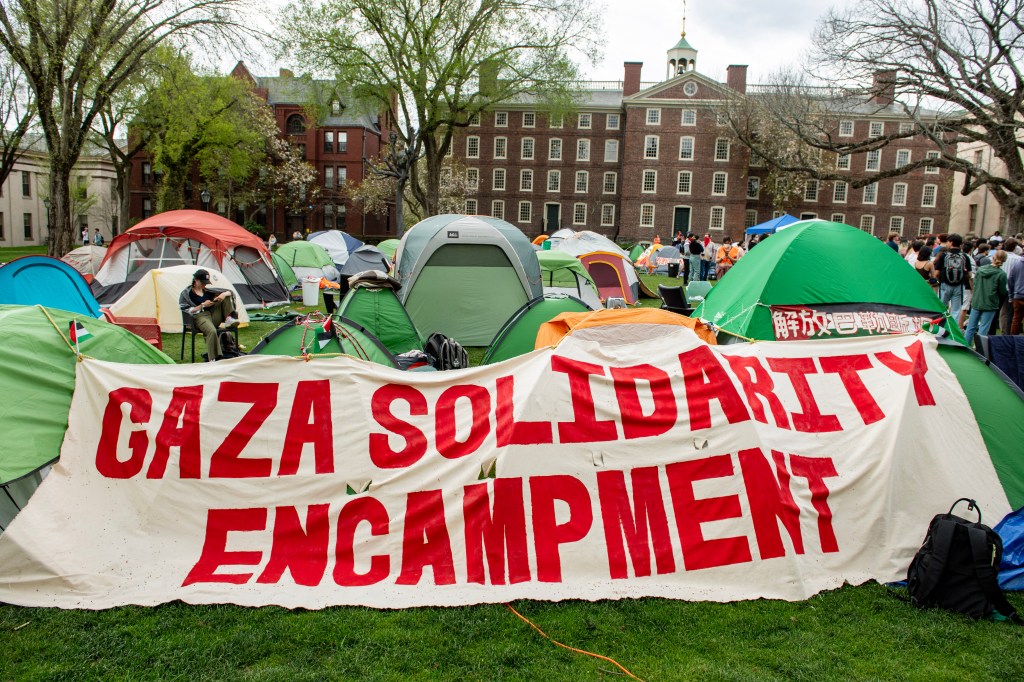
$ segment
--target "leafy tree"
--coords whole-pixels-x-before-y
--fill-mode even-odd
[[[23,75],[17,66],[0,55],[0,184],[6,181],[17,161],[24,152],[24,144],[34,118],[34,103],[31,97],[31,93],[25,86]]]
[[[350,180],[346,183],[343,193],[352,203],[359,203],[364,213],[386,216],[395,202],[399,184],[396,178],[386,173],[371,173],[359,183]],[[440,177],[437,213],[459,213],[463,211],[468,190],[465,168],[452,158],[445,158],[443,162]],[[409,216],[413,224],[429,216],[425,208],[418,200],[407,183],[402,194],[404,214]],[[389,150],[386,146],[379,159],[370,159],[371,166],[376,168],[382,165],[381,159],[388,156]],[[426,172],[426,166],[421,164],[417,170],[422,177]]]
[[[545,100],[554,109],[570,107],[578,71],[569,54],[574,48],[590,58],[597,57],[598,8],[585,0],[323,0],[318,3],[293,3],[282,14],[285,42],[298,60],[347,83],[357,83],[356,96],[379,106],[386,115],[384,127],[394,129],[405,155],[406,172],[415,200],[429,216],[437,213],[440,205],[442,160],[450,148],[454,129],[467,125],[473,114],[528,93]],[[415,172],[420,163],[426,168],[424,173]]]
[[[35,100],[37,116],[48,151],[52,189],[48,253],[59,257],[76,243],[76,228],[72,225],[70,176],[100,112],[106,108],[109,99],[133,76],[142,60],[155,48],[169,40],[186,40],[235,33],[235,9],[243,0],[13,0],[0,4],[0,47],[21,70]]]

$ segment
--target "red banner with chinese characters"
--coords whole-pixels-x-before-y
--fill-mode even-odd
[[[800,305],[771,305],[771,312],[775,340],[785,341],[897,334],[916,334],[936,318],[941,318],[941,314],[907,308],[897,308],[889,306],[877,310],[854,309],[848,305],[817,308]]]

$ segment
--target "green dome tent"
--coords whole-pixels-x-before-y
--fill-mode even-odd
[[[530,242],[519,229],[502,220],[482,216],[440,215],[428,218],[407,231],[398,250],[395,276],[401,284],[401,300],[420,333],[424,336],[439,332],[454,339],[464,346],[482,346],[488,344],[505,321],[522,305],[543,293],[537,256]]]
[[[483,365],[493,364],[534,351],[538,328],[563,312],[591,312],[591,308],[581,300],[570,295],[547,293],[530,301],[514,313],[498,332],[487,351],[482,362]]]
[[[537,257],[541,270],[542,281],[545,293],[564,293],[580,299],[593,309],[603,307],[595,284],[591,276],[579,259],[572,255],[559,250],[537,251]]]
[[[387,239],[380,242],[377,247],[380,251],[394,262],[396,252],[401,242],[397,239]]]
[[[963,340],[956,324],[949,320],[944,306],[927,283],[894,251],[879,240],[856,228],[840,223],[816,221],[803,221],[781,230],[742,258],[709,293],[693,315],[709,322],[720,330],[741,338],[776,340],[772,316],[772,306],[805,306],[818,310],[889,312],[934,319],[945,318],[951,338]]]
[[[273,250],[271,257],[275,267],[286,287],[289,291],[293,289],[299,284],[291,265],[277,252]]]
[[[333,318],[334,333],[326,337],[323,332],[324,319],[318,316],[302,318],[297,318],[292,322],[287,323],[268,334],[252,349],[251,354],[279,355],[297,357],[305,354],[314,355],[333,355],[344,354],[393,368],[397,366],[393,356],[383,344],[367,330],[356,322],[342,318]]]
[[[377,337],[388,350],[397,355],[412,350],[422,350],[421,340],[416,328],[405,309],[392,289],[360,286],[350,289],[340,304],[336,315],[360,324]]]
[[[297,280],[301,281],[302,277],[309,276],[322,277],[324,267],[329,266],[333,267],[334,263],[326,249],[318,244],[306,241],[297,240],[278,246],[274,253],[290,266]]]
[[[68,415],[75,384],[77,357],[69,337],[70,324],[76,320],[88,334],[84,339],[79,331],[79,349],[84,356],[108,361],[135,364],[174,364],[172,359],[129,331],[101,320],[41,306],[0,305],[0,392],[5,398],[0,408],[0,430],[5,440],[0,452],[0,530],[8,524],[38,485],[40,478],[35,472],[58,459],[68,424]]]

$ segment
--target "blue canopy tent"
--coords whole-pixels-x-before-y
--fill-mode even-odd
[[[779,228],[799,221],[799,219],[788,214],[783,215],[773,219],[748,228],[745,231],[747,235],[755,235],[767,233],[773,233]]]
[[[29,305],[39,305],[97,318],[101,316],[99,305],[82,275],[70,265],[58,259],[40,255],[18,257],[0,268],[0,304]]]

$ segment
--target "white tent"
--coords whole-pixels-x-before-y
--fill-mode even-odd
[[[87,245],[75,249],[64,255],[61,260],[69,264],[79,272],[86,276],[86,274],[95,276],[99,269],[103,259],[107,252],[107,248],[102,246],[91,245]]]
[[[153,269],[145,273],[141,279],[108,309],[115,317],[141,317],[156,318],[162,332],[179,333],[183,331],[181,310],[178,303],[181,292],[190,285],[197,267],[193,265],[180,265],[164,268]],[[210,287],[216,289],[225,289],[231,291],[235,297],[236,313],[241,324],[248,324],[249,318],[246,310],[241,304],[241,299],[234,285],[219,271],[204,267],[210,274]]]
[[[337,230],[327,230],[313,233],[307,236],[307,241],[322,246],[327,252],[338,269],[343,267],[352,253],[364,244],[361,241],[344,232]]]
[[[595,232],[585,230],[573,233],[552,246],[552,248],[569,253],[577,257],[594,252],[602,252],[615,253],[629,260],[628,253],[608,238]]]

